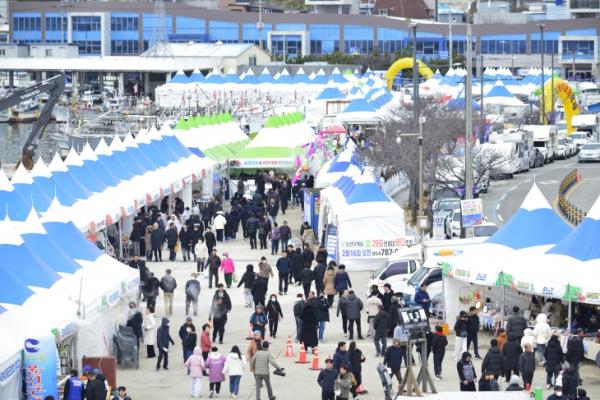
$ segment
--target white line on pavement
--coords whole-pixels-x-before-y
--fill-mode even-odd
[[[504,221],[502,216],[499,214],[497,216],[499,220],[503,222]]]

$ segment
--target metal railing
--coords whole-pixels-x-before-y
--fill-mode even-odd
[[[570,223],[576,226],[583,220],[587,213],[572,204],[567,198],[567,194],[571,188],[582,180],[582,177],[578,169],[574,169],[566,176],[563,179],[560,183],[559,190],[559,197],[558,206],[561,213]]]
[[[384,182],[381,188],[384,193],[391,197],[393,197],[409,186],[409,180],[403,172],[397,172]]]

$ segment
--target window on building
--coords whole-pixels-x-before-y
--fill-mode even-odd
[[[52,49],[45,49],[45,56],[48,57],[52,57],[53,52]]]
[[[558,46],[559,40],[544,40],[544,54],[558,54]],[[531,54],[541,54],[541,40],[531,40]]]
[[[340,52],[339,40],[340,34],[340,29],[339,25],[329,24],[313,24],[309,26],[310,36],[310,54],[329,54],[333,52]]]
[[[111,40],[111,55],[124,55],[139,54],[139,40]]]
[[[263,46],[266,46],[267,40],[267,33],[272,30],[272,25],[270,24],[263,23],[262,28],[258,29],[257,23],[243,23],[242,28],[242,39],[244,43],[250,43],[254,44],[258,46],[262,43]]]
[[[378,28],[378,48],[380,52],[392,54],[401,52],[403,47],[403,39],[405,39],[407,35],[405,31],[398,30],[394,29],[384,28]]]
[[[388,10],[387,8],[383,8],[378,10],[378,14],[381,16],[388,16]]]
[[[257,64],[257,57],[254,55],[249,57],[249,65],[252,66],[256,66]]]
[[[72,16],[72,30],[78,32],[99,32],[101,29],[101,16]]]
[[[239,24],[235,22],[215,21],[209,21],[209,41],[214,42],[220,41],[224,43],[239,43]]]
[[[508,39],[504,40],[495,40],[481,39],[481,54],[526,54],[526,40],[512,40]]]
[[[14,13],[12,20],[12,29],[13,33],[12,38],[15,43],[41,43],[41,13]]]
[[[562,45],[562,55],[563,59],[571,59],[575,56],[575,59],[593,59],[594,55],[594,41],[590,40],[563,40]]]
[[[374,42],[373,44],[374,33],[374,29],[368,26],[346,25],[344,28],[344,51],[348,54],[369,54],[373,52]]]
[[[600,9],[600,0],[570,0],[570,8],[573,9]]]
[[[5,56],[6,54],[6,50],[4,49],[0,49],[0,56]]]
[[[51,14],[46,14],[45,23],[46,23],[45,30],[45,42],[50,43],[62,43],[67,41],[68,25],[68,21],[67,17],[61,17],[58,13],[57,15]]]
[[[128,15],[124,16],[118,15],[117,16],[113,15],[111,18],[111,31],[130,32],[137,32],[139,29],[139,20],[138,16],[132,15]]]
[[[302,56],[302,39],[301,35],[289,34],[291,35],[271,35],[271,52],[275,60],[294,59]]]

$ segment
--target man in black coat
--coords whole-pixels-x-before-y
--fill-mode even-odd
[[[318,346],[318,338],[317,331],[318,327],[317,308],[318,300],[312,291],[310,294],[303,308],[301,317],[302,323],[301,339],[306,349],[311,348],[313,349]]]
[[[473,343],[474,350],[474,354],[476,359],[481,359],[478,349],[478,334],[480,326],[480,321],[477,312],[476,307],[472,306],[471,305],[467,319],[467,351],[469,351],[470,344]]]
[[[130,310],[128,314],[128,319],[126,325],[127,326],[132,328],[136,337],[137,341],[137,347],[139,352],[140,339],[143,337],[143,331],[142,327],[143,321],[143,317],[141,313],[137,308],[137,305],[134,301],[129,303]]]
[[[171,261],[175,261],[176,257],[175,247],[176,247],[178,239],[178,236],[176,228],[174,223],[171,223],[165,234],[166,236],[167,244],[169,251],[169,260]]]
[[[322,369],[317,378],[317,382],[321,388],[322,392],[321,397],[322,400],[335,400],[335,383],[339,374],[338,375],[338,371],[333,368],[333,361],[330,357],[325,360],[325,369]]]
[[[183,361],[185,362],[187,360],[186,355],[186,344],[189,334],[196,331],[196,329],[194,325],[191,317],[186,317],[186,321],[179,329],[178,334],[181,340]]]
[[[85,393],[86,400],[106,400],[107,394],[106,386],[102,380],[98,379],[96,373],[92,370],[87,373],[88,381],[86,386]]]
[[[268,288],[267,283],[268,283],[267,279],[262,278],[258,277],[252,285],[251,292],[255,306],[261,305],[265,306],[265,299]]]
[[[581,339],[584,335],[583,329],[578,329],[577,334],[573,336],[568,340],[567,345],[567,352],[565,356],[565,359],[577,374],[579,380],[580,379],[579,370],[581,362],[584,358],[585,351],[582,339]]]
[[[304,291],[305,298],[309,299],[308,298],[311,286],[313,280],[315,280],[315,276],[314,272],[309,268],[311,267],[305,267],[301,272],[300,277]]]
[[[257,249],[257,238],[258,226],[259,220],[253,215],[255,214],[251,214],[247,220],[246,223],[246,231],[249,238],[250,244],[251,249]]]
[[[184,262],[187,261],[191,261],[190,250],[191,245],[192,247],[191,233],[188,229],[188,226],[184,224],[181,229],[179,233],[179,240]]]
[[[376,352],[376,356],[382,356],[386,352],[387,346],[387,336],[388,330],[390,326],[390,318],[388,314],[384,309],[383,306],[379,306],[378,312],[374,318],[373,325],[375,334],[374,335],[374,341]]]
[[[508,336],[508,340],[516,341],[520,343],[522,338],[524,334],[524,331],[527,327],[527,322],[525,318],[519,313],[519,306],[513,306],[513,313],[508,319],[506,327],[506,331]]]
[[[166,317],[162,317],[161,325],[157,331],[157,345],[159,352],[157,360],[156,370],[158,371],[160,369],[161,361],[163,364],[163,369],[168,370],[168,354],[169,344],[175,344],[169,333],[169,321]]]
[[[309,244],[305,244],[302,251],[303,266],[309,265],[310,266],[315,258],[314,253],[311,249]]]
[[[145,227],[142,226],[142,222],[140,218],[136,217],[130,234],[130,238],[129,238],[132,243],[133,247],[133,256],[139,256],[146,253],[142,253],[141,247],[143,247],[145,242],[144,237]]]
[[[207,226],[207,228],[204,234],[204,237],[205,243],[209,253],[210,254],[215,247],[216,245],[216,237],[212,231],[210,226]]]
[[[324,294],[320,294],[316,301],[316,312],[317,320],[319,324],[319,341],[322,343],[324,340],[324,333],[326,326],[327,322],[330,320],[329,315],[329,310],[330,306],[328,301]]]
[[[400,339],[393,339],[393,345],[387,348],[384,355],[383,365],[387,366],[391,371],[391,376],[396,378],[398,382],[398,386],[400,387],[402,382],[401,371],[401,366],[402,360],[405,355],[405,348],[401,346]],[[398,393],[400,390],[398,388]]]
[[[494,375],[496,380],[497,380],[499,376],[503,376],[505,368],[504,367],[504,358],[498,346],[498,342],[496,339],[492,339],[490,342],[491,347],[486,355],[483,360],[482,365],[482,375]]]
[[[209,288],[212,288],[213,279],[214,277],[215,286],[219,286],[219,276],[218,272],[221,265],[221,260],[217,253],[217,249],[213,248],[207,261],[207,265],[209,270],[209,277],[208,275],[209,283]]]
[[[381,301],[382,299],[382,304],[385,311],[389,314],[391,306],[392,298],[394,294],[390,284],[389,283],[385,283],[383,288],[384,292]]]
[[[315,280],[315,285],[317,293],[319,294],[324,292],[325,288],[324,282],[324,278],[327,267],[325,264],[320,263],[316,265],[315,266],[313,272],[314,272]]]
[[[149,272],[148,279],[145,283],[143,289],[143,295],[148,307],[153,309],[155,308],[156,300],[159,294],[159,290],[160,284],[159,280],[155,276],[153,272]]]
[[[522,352],[522,348],[520,343],[513,341],[509,341],[504,344],[503,350],[502,350],[504,358],[504,367],[506,382],[508,383],[512,374],[519,375],[520,373],[518,366],[518,361],[520,356]]]

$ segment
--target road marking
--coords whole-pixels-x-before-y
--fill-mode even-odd
[[[547,180],[545,181],[540,181],[536,182],[537,184],[544,185],[550,185],[558,183],[558,181],[556,180]]]
[[[500,206],[499,202],[497,205],[496,203],[496,210],[499,211],[500,207]]]
[[[513,191],[519,187],[517,186],[515,186],[511,188],[510,187],[509,192]]]
[[[503,222],[504,221],[502,216],[499,214],[498,213],[497,217],[499,220]]]

